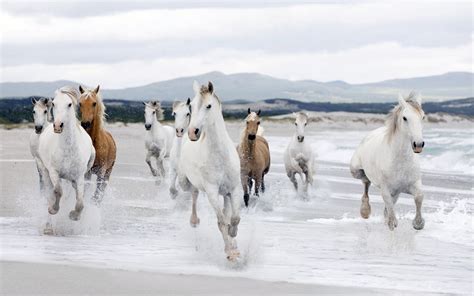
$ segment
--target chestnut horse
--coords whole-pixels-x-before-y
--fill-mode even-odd
[[[264,179],[264,175],[268,173],[270,166],[270,155],[268,143],[261,135],[262,130],[260,127],[260,110],[257,112],[251,112],[249,107],[246,122],[246,127],[242,132],[240,144],[237,149],[240,159],[241,182],[244,192],[244,201],[246,206],[248,207],[249,196],[252,186],[252,180],[255,180],[255,195],[258,196],[260,186],[263,193],[265,190]]]
[[[102,199],[114,165],[116,157],[116,145],[112,136],[104,127],[105,106],[99,92],[99,86],[92,90],[90,89],[85,89],[81,86],[79,87],[80,94],[81,92],[79,103],[81,115],[81,126],[85,129],[92,139],[93,145],[96,151],[96,157],[92,169],[87,173],[86,178],[90,180],[91,174],[93,173],[97,175],[97,186],[93,198],[95,202],[100,203]]]

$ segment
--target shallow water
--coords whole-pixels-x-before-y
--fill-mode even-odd
[[[473,140],[469,130],[434,128],[425,130],[426,149],[421,156],[425,197],[423,212],[426,223],[425,230],[415,231],[411,225],[415,210],[412,196],[402,195],[396,205],[399,227],[391,233],[383,222],[383,203],[377,188],[371,188],[372,218],[363,221],[358,215],[362,185],[350,176],[347,165],[355,148],[367,131],[311,128],[306,136],[318,154],[315,182],[306,201],[296,194],[285,174],[282,160],[283,150],[293,129],[279,124],[265,125],[272,156],[272,168],[266,179],[267,192],[248,209],[242,209],[238,240],[242,257],[239,263],[231,264],[226,261],[221,237],[218,232],[215,216],[204,195],[200,195],[198,208],[201,224],[197,229],[189,226],[190,196],[183,194],[173,201],[168,196],[167,180],[157,186],[144,161],[143,126],[116,127],[112,128],[119,149],[116,167],[103,204],[100,208],[87,204],[80,222],[70,221],[67,216],[74,203],[73,190],[67,185],[59,214],[52,218],[56,236],[40,235],[47,217],[46,204],[39,197],[36,171],[28,149],[29,130],[1,131],[0,159],[2,187],[0,209],[1,259],[6,260],[48,262],[188,274],[209,274],[223,276],[236,276],[267,280],[383,288],[423,292],[471,294],[473,273]],[[230,123],[229,129],[233,138],[237,140],[238,126]]]

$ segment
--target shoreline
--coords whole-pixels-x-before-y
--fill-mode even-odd
[[[201,275],[169,274],[160,272],[138,271],[57,264],[43,263],[33,263],[13,261],[0,261],[1,284],[0,291],[3,295],[26,295],[31,294],[40,295],[63,294],[73,295],[80,294],[96,295],[113,294],[128,294],[133,295],[142,294],[217,295],[261,295],[265,293],[272,295],[286,295],[290,294],[309,295],[320,294],[359,295],[395,294],[404,292],[397,290],[386,290],[358,287],[336,286],[292,283],[281,281],[274,282],[236,277],[224,277]]]

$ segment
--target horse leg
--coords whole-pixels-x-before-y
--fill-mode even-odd
[[[152,174],[152,175],[156,177],[157,175],[157,170],[153,168],[152,163],[151,165],[151,160],[152,152],[150,151],[148,151],[146,157],[146,162],[148,165]]]
[[[97,172],[97,176],[96,189],[93,196],[93,200],[96,204],[100,204],[102,200],[106,185],[107,185],[108,176],[110,176],[110,171],[108,175],[106,170],[100,170]]]
[[[386,218],[386,222],[390,230],[394,230],[394,228],[396,228],[398,224],[398,222],[395,215],[394,208],[394,202],[393,204],[394,199],[392,195],[388,189],[386,188],[381,188],[382,194],[383,199],[385,204],[384,214]]]
[[[371,207],[369,201],[369,195],[368,197],[369,188],[371,184],[371,182],[367,180],[365,180],[363,181],[364,187],[364,194],[363,194],[361,203],[360,212],[361,217],[365,219],[368,219],[371,213]]]
[[[223,212],[225,217],[225,221],[230,223],[227,224],[227,229],[229,244],[229,248],[226,248],[226,252],[229,256],[227,258],[231,261],[235,260],[236,258],[240,256],[240,252],[238,251],[236,242],[235,237],[237,235],[238,225],[240,221],[240,217],[235,218],[234,213],[234,206],[232,203],[232,197],[230,193],[229,193],[224,196],[224,208]]]
[[[287,173],[289,174],[287,174],[290,179],[290,180],[294,186],[294,187],[296,191],[298,190],[298,186],[297,181],[295,175],[297,174],[293,171],[289,172]]]
[[[49,214],[54,215],[59,211],[59,205],[62,194],[62,190],[58,173],[54,171],[50,171],[49,173],[50,179],[52,184],[53,192],[54,203],[48,207],[48,210]]]
[[[196,227],[199,225],[200,221],[200,220],[197,215],[197,201],[199,193],[199,191],[195,188],[193,186],[192,193],[192,213],[190,219],[190,223],[192,227]]]
[[[238,226],[240,222],[240,201],[237,197],[237,189],[235,189],[233,193],[228,195],[230,200],[231,209],[232,209],[231,217],[230,221],[231,221],[229,229],[229,233],[230,237],[234,238],[237,236]]]
[[[248,185],[249,181],[249,177],[247,172],[245,172],[241,171],[241,182],[244,194],[243,198],[245,203],[245,206],[248,207],[249,197],[249,187]],[[250,181],[251,183],[251,180]]]
[[[218,201],[219,196],[217,188],[214,190],[206,190],[206,194],[211,205],[213,207],[217,217],[217,222],[219,230],[221,233],[224,241],[225,247],[225,251],[227,255],[228,260],[235,260],[236,258],[235,254],[231,251],[233,250],[232,241],[228,233],[229,226],[230,222],[227,218],[231,218],[226,216],[225,216],[219,205],[219,199]]]
[[[414,229],[419,230],[420,230],[424,228],[425,221],[421,214],[421,208],[424,197],[423,193],[421,189],[421,181],[418,181],[415,185],[410,191],[410,192],[414,197],[416,208],[416,215],[412,223]]]
[[[175,185],[176,184],[177,174],[176,170],[173,166],[170,170],[170,188],[169,186],[170,197],[173,199],[175,199],[178,193],[178,192]]]
[[[264,193],[266,188],[265,189],[265,184],[264,180],[265,172],[262,172],[261,183],[261,189],[262,193]]]
[[[253,181],[251,177],[248,177],[248,182],[249,192],[250,194],[253,186]]]
[[[74,221],[76,221],[80,219],[80,215],[84,207],[83,201],[84,191],[84,179],[85,178],[81,177],[76,180],[72,180],[72,185],[76,192],[76,202],[75,209],[70,212],[69,214],[69,218]]]
[[[166,174],[164,166],[164,156],[161,154],[156,159],[157,168],[161,177],[164,178],[165,178],[165,174]],[[164,153],[163,149],[161,153],[165,154]]]
[[[263,173],[261,174],[256,173],[258,174],[255,177],[255,195],[258,196],[259,196],[259,190],[261,186],[262,182],[262,177]]]

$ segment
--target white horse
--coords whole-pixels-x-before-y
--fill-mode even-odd
[[[287,174],[297,191],[298,189],[298,184],[295,176],[298,174],[303,182],[303,188],[305,195],[307,192],[308,184],[312,184],[313,180],[314,166],[314,158],[310,143],[305,140],[304,132],[308,122],[308,115],[300,111],[296,116],[295,124],[296,132],[293,136],[284,153],[284,161]],[[304,173],[305,178],[302,177]]]
[[[159,101],[151,101],[147,103],[144,102],[145,108],[145,129],[147,130],[145,140],[145,146],[147,150],[146,161],[150,169],[153,176],[157,176],[158,172],[163,179],[165,175],[165,169],[163,163],[164,159],[169,157],[173,142],[174,132],[172,127],[163,125],[158,121],[163,119],[163,110]],[[151,157],[156,157],[158,171],[151,164]]]
[[[33,108],[33,112],[34,124],[35,132],[32,133],[30,137],[30,151],[36,163],[39,176],[40,191],[43,195],[44,184],[43,175],[42,176],[41,164],[38,153],[39,143],[39,139],[42,132],[51,124],[52,120],[51,105],[51,100],[48,98],[36,99],[32,99]]]
[[[186,102],[175,102],[172,107],[173,111],[172,115],[174,116],[175,120],[175,135],[174,142],[171,149],[170,156],[170,187],[169,189],[171,198],[176,198],[178,192],[176,188],[176,181],[178,173],[179,160],[181,153],[181,145],[183,136],[187,131],[189,124],[191,116],[190,105],[191,101],[189,97]]]
[[[58,212],[60,199],[62,195],[61,179],[69,180],[76,192],[76,202],[75,209],[70,212],[69,216],[71,220],[79,220],[83,209],[84,181],[84,176],[92,167],[95,157],[95,151],[91,139],[85,130],[81,126],[76,117],[76,112],[79,95],[78,91],[72,87],[63,87],[55,91],[55,96],[52,103],[52,108],[54,116],[54,121],[53,125],[48,126],[41,135],[39,141],[39,157],[42,163],[45,180],[53,191],[53,197],[54,203],[49,205],[48,211],[52,216]]]
[[[424,228],[424,220],[421,214],[421,209],[423,197],[420,167],[417,153],[421,153],[424,146],[422,131],[422,122],[424,115],[421,105],[421,98],[412,92],[407,98],[400,96],[396,107],[391,111],[384,127],[378,128],[365,137],[355,152],[351,160],[350,169],[354,178],[361,179],[365,187],[360,210],[361,216],[366,219],[370,216],[371,210],[368,193],[371,182],[380,188],[385,205],[384,213],[388,227],[392,230],[398,225],[394,210],[394,206],[400,193],[406,193],[414,196],[416,208],[416,215],[413,221],[413,227],[418,230]]]
[[[237,248],[236,237],[240,218],[239,214],[240,208],[239,190],[240,182],[240,170],[239,157],[234,145],[227,132],[223,118],[221,102],[215,94],[213,86],[210,81],[207,86],[201,86],[195,81],[193,87],[195,95],[191,103],[191,119],[188,131],[188,136],[183,139],[179,169],[180,175],[180,184],[182,188],[191,190],[193,199],[193,205],[191,219],[191,225],[196,226],[199,222],[196,211],[196,203],[199,191],[204,191],[217,216],[218,227],[223,237],[227,258],[232,261],[237,259],[240,255]],[[224,208],[220,207],[219,194],[224,197]]]

